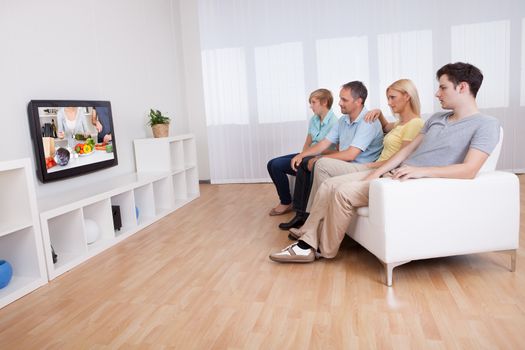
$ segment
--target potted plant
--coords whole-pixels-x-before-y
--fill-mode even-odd
[[[153,134],[155,138],[163,137],[167,137],[169,130],[170,118],[164,115],[158,110],[150,109],[148,125],[152,127]]]

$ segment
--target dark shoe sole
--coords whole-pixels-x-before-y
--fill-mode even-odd
[[[301,236],[298,236],[292,232],[291,231],[288,235],[288,238],[293,241],[297,241],[300,237]]]
[[[305,220],[298,220],[292,223],[283,223],[279,224],[279,228],[282,230],[288,230],[292,228],[299,228],[303,226],[305,222]]]

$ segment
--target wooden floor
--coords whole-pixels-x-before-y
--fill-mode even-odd
[[[493,253],[416,261],[395,269],[393,289],[384,285],[382,267],[376,258],[361,247],[346,239],[337,258],[304,265],[273,264],[268,258],[269,253],[288,244],[287,234],[276,227],[285,217],[268,217],[267,212],[277,200],[271,184],[249,185],[202,185],[199,199],[30,294],[0,310],[0,349],[136,349],[153,348],[200,349],[375,349],[434,349],[451,348],[524,349],[525,343],[525,225],[522,218],[516,273],[509,272],[510,259],[507,255]],[[521,176],[521,218],[525,213],[525,177]]]

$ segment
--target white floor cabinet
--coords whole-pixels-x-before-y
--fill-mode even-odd
[[[101,182],[85,186],[78,190],[39,200],[42,234],[49,280],[53,279],[93,256],[121,241],[199,196],[199,188],[194,135],[154,139],[142,139],[134,141],[137,172]],[[119,206],[122,227],[118,231],[114,228],[112,206]],[[98,238],[88,245],[88,231],[92,231],[94,221],[98,232]],[[53,263],[52,248],[57,255],[57,262]]]
[[[47,282],[46,270],[39,223],[32,167],[29,159],[14,160],[0,163],[0,260],[6,260],[11,264],[13,271],[13,276],[9,284],[0,290],[0,308],[40,287]]]
[[[199,196],[198,177],[195,140],[193,135],[183,135],[175,137],[139,139],[134,141],[137,172],[157,171],[170,173],[176,203],[180,205],[184,203],[188,200]]]

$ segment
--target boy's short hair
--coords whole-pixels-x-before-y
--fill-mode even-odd
[[[314,91],[310,94],[309,99],[308,101],[311,102],[312,98],[315,98],[321,102],[326,102],[326,105],[329,110],[332,106],[333,102],[333,96],[331,92],[327,89],[322,88]]]
[[[347,83],[342,86],[342,89],[350,89],[352,97],[355,99],[362,98],[362,102],[363,106],[365,102],[368,94],[367,88],[365,86],[361,81],[352,81]]]
[[[481,85],[483,80],[483,76],[482,72],[478,68],[471,64],[467,63],[459,62],[447,64],[441,68],[437,71],[436,76],[438,80],[441,76],[446,74],[449,80],[453,83],[455,88],[460,82],[465,82],[469,85],[471,94],[476,97],[478,91]]]

